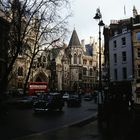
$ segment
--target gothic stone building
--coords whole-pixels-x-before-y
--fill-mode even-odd
[[[85,45],[81,44],[78,37],[76,30],[74,29],[68,45],[68,46],[65,44],[61,47],[54,48],[48,51],[49,50],[47,50],[42,53],[41,60],[42,65],[48,68],[49,68],[48,80],[50,89],[53,90],[57,90],[62,91],[60,90],[70,91],[74,90],[75,91],[82,92],[82,91],[86,92],[90,92],[94,90],[96,88],[97,84],[97,69],[98,65],[97,60],[98,58],[96,50],[97,50],[97,44],[93,41],[92,43]]]
[[[63,44],[59,47],[54,47],[51,49],[44,49],[44,51],[34,62],[31,73],[29,81],[31,81],[35,82],[40,81],[44,82],[45,81],[49,83],[48,87],[49,86],[50,90],[66,91],[70,91],[74,90],[80,92],[91,92],[96,88],[98,79],[98,60],[97,45],[94,41],[89,43],[90,44],[83,45],[83,43],[80,43],[76,30],[74,29],[68,45],[64,44]],[[17,67],[17,71],[16,75],[18,75],[18,79],[19,80],[15,79],[15,83],[13,82],[15,88],[22,88],[24,79],[23,68],[25,69],[28,68],[28,60],[25,59],[21,57],[18,66],[21,66],[21,68]],[[25,63],[21,62],[25,61]]]

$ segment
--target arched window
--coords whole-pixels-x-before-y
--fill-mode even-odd
[[[43,56],[43,62],[46,62],[46,58],[47,57]]]
[[[74,54],[74,64],[77,64],[77,56],[78,55]]]
[[[79,56],[79,64],[81,64],[81,53]]]
[[[23,67],[18,67],[18,76],[23,76]]]

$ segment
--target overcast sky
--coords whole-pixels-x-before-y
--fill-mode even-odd
[[[102,17],[105,24],[105,25],[109,25],[110,24],[110,20],[117,20],[125,18],[132,17],[133,15],[132,11],[133,9],[134,4],[138,12],[139,15],[140,13],[140,0],[71,0],[71,7],[73,14],[74,15],[70,18],[69,22],[70,28],[68,29],[72,32],[74,28],[76,29],[78,36],[80,40],[89,38],[91,36],[97,38],[98,34],[98,22],[92,18],[95,16],[96,10],[99,7],[102,14]]]

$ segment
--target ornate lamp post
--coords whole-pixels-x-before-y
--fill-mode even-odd
[[[101,62],[101,27],[104,26],[103,19],[102,21],[102,17],[99,7],[96,11],[96,13],[94,19],[97,20],[98,20],[99,30],[99,86],[98,101],[98,115],[99,119],[102,118],[102,114],[101,116],[103,109],[102,111],[103,107],[102,105],[103,101],[102,86],[102,77]]]

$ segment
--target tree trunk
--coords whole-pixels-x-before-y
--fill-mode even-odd
[[[23,92],[25,96],[27,93],[26,93],[28,81],[29,79],[32,67],[34,58],[36,56],[33,56],[31,60],[30,66],[25,80]]]

